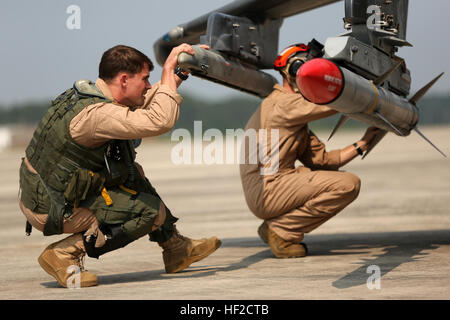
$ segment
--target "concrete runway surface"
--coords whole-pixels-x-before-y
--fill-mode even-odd
[[[410,137],[404,138],[389,134],[365,160],[356,159],[342,169],[358,175],[362,181],[360,197],[338,215],[305,237],[310,250],[310,256],[297,259],[276,259],[258,236],[256,230],[261,222],[247,209],[240,182],[238,165],[175,165],[170,161],[171,150],[178,142],[145,141],[138,151],[138,160],[143,166],[148,177],[170,209],[180,220],[177,225],[182,234],[194,238],[216,235],[223,241],[222,247],[212,255],[178,274],[165,274],[160,248],[145,237],[120,250],[106,254],[99,259],[85,258],[86,267],[99,275],[99,286],[72,290],[60,288],[56,281],[41,269],[36,259],[47,245],[66,236],[45,237],[35,229],[29,238],[25,236],[25,219],[17,206],[18,170],[24,149],[2,150],[0,156],[0,257],[0,299],[194,299],[243,299],[450,299],[450,160],[444,158],[413,132]],[[448,155],[450,155],[450,127],[426,127],[421,130]],[[339,132],[328,145],[328,150],[344,147],[363,136],[363,131]],[[320,139],[326,142],[329,132],[317,132]],[[374,280],[378,270],[381,277],[378,282]]]

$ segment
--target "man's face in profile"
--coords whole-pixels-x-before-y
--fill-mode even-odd
[[[137,73],[133,75],[130,74],[127,80],[126,98],[127,102],[126,105],[130,107],[134,107],[143,105],[145,100],[145,95],[147,91],[151,88],[149,81],[149,68],[147,64],[144,64],[143,68],[142,68],[141,72]]]

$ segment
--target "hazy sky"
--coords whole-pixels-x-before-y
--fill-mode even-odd
[[[186,22],[231,2],[226,0],[165,0],[130,0],[126,1],[110,0],[0,0],[0,105],[6,105],[34,99],[52,98],[71,86],[75,80],[83,78],[96,80],[99,60],[105,50],[117,44],[126,44],[135,47],[144,52],[154,61],[153,45],[155,40],[177,25]],[[430,80],[441,71],[447,72],[431,92],[450,92],[450,34],[450,0],[410,0],[407,36],[407,40],[413,44],[413,48],[401,48],[398,55],[405,58],[412,75],[412,93]],[[336,36],[345,31],[343,27],[344,1],[286,19],[280,33],[280,50],[292,43],[307,42],[312,38],[324,42],[327,37]],[[209,99],[220,98],[230,94],[239,95],[244,93],[202,80],[191,77],[183,85],[182,90],[190,90]],[[78,5],[81,10],[81,30],[71,30],[66,27],[66,21],[71,15],[65,12],[70,5]],[[151,75],[151,83],[160,79],[161,69],[158,65]]]

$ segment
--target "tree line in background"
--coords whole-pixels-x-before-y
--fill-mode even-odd
[[[180,117],[175,128],[184,128],[193,132],[194,121],[202,121],[203,130],[210,128],[216,128],[224,132],[228,129],[244,128],[247,122],[250,117],[260,104],[261,99],[247,95],[238,95],[218,100],[205,99],[197,97],[191,94],[184,92],[182,95],[184,100],[180,110]],[[50,101],[40,101],[27,103],[6,108],[0,106],[0,125],[17,124],[24,124],[35,125],[43,116],[50,104]],[[431,95],[422,99],[419,103],[420,117],[420,124],[432,125],[435,124],[450,124],[450,94],[446,95]],[[329,118],[316,121],[310,125],[316,130],[333,128],[338,118],[338,114]],[[352,120],[345,125],[343,129],[347,128],[366,127],[366,125]]]

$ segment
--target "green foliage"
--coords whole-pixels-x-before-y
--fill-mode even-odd
[[[38,123],[45,113],[49,107],[51,103],[49,99],[48,101],[41,101],[24,103],[19,105],[15,105],[8,108],[4,108],[0,107],[0,124],[34,124]]]
[[[420,124],[439,124],[450,123],[450,94],[443,95],[434,95],[426,96],[421,100],[418,103],[420,119]]]
[[[245,94],[238,94],[229,98],[213,99],[206,99],[198,97],[187,92],[182,93],[184,100],[180,110],[180,117],[175,128],[185,128],[192,132],[194,120],[202,121],[203,130],[210,128],[216,128],[220,130],[231,129],[244,128],[249,118],[261,103],[261,99]],[[42,118],[50,104],[50,100],[44,101],[31,102],[4,108],[0,107],[0,124],[35,124]],[[450,94],[445,95],[432,95],[423,99],[419,102],[420,118],[420,124],[446,124],[450,123]],[[337,122],[339,115],[311,123],[312,130],[319,130],[323,129],[330,130]],[[358,128],[366,127],[366,125],[353,120],[349,120],[342,129]]]
[[[247,95],[243,95],[211,101],[207,99],[206,100],[192,95],[183,93],[182,95],[184,100],[180,110],[180,116],[175,128],[184,128],[192,132],[194,121],[202,121],[202,125],[204,130],[208,128],[216,128],[222,131],[229,129],[244,128],[248,120],[261,103],[261,99]]]

